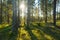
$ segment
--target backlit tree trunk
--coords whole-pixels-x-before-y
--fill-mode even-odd
[[[56,0],[54,0],[54,4],[53,13],[53,18],[54,26],[56,26]]]

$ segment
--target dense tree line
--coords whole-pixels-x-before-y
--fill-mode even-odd
[[[26,17],[26,24],[25,25],[27,26],[28,29],[30,26],[31,25],[31,21],[33,23],[33,22],[38,22],[39,24],[41,22],[44,21],[46,24],[47,25],[48,21],[51,21],[52,19],[54,26],[56,26],[56,20],[57,20],[57,18],[60,19],[60,12],[55,11],[57,10],[56,8],[58,7],[55,5],[60,4],[60,3],[57,3],[58,1],[57,0],[53,0],[51,1],[51,0],[38,0],[38,2],[37,3],[35,2],[36,0],[23,0],[25,2],[27,1],[27,4],[26,5],[27,5],[27,12],[26,15],[24,14],[25,16],[24,17]],[[12,25],[12,32],[13,32],[13,34],[17,34],[18,33],[18,29],[21,26],[21,15],[22,13],[21,13],[21,10],[19,9],[20,3],[22,0],[0,0],[0,24],[3,24],[6,23]],[[56,18],[57,15],[57,18]],[[36,6],[36,5],[38,5]],[[27,16],[27,17],[26,16]]]

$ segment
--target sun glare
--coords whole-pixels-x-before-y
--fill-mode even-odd
[[[24,3],[21,3],[20,5],[20,9],[23,10],[25,9],[25,7]]]
[[[24,18],[25,6],[24,2],[21,2],[19,7],[22,13],[21,15],[23,19]]]

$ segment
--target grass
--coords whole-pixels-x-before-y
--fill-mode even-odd
[[[1,28],[0,29],[0,40],[8,40],[9,36],[11,32],[11,29],[8,25],[7,27]]]
[[[0,24],[0,28],[3,28],[9,26],[9,24]]]
[[[49,27],[47,23],[47,28],[45,24],[46,23],[42,23],[36,24],[38,23],[32,23],[30,27],[24,26],[26,27],[20,27],[18,31],[20,33],[16,35],[18,36],[17,37],[13,36],[15,35],[10,33],[12,33],[11,28],[11,26],[8,26],[0,28],[0,40],[15,40],[15,39],[20,40],[60,40],[60,29],[59,29],[55,27]],[[51,24],[50,23],[50,25],[51,25]],[[11,39],[9,39],[9,38],[10,38]]]
[[[57,26],[60,26],[60,21],[58,21],[56,22]]]

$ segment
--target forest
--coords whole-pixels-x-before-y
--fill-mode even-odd
[[[0,40],[60,40],[60,0],[0,0]]]

